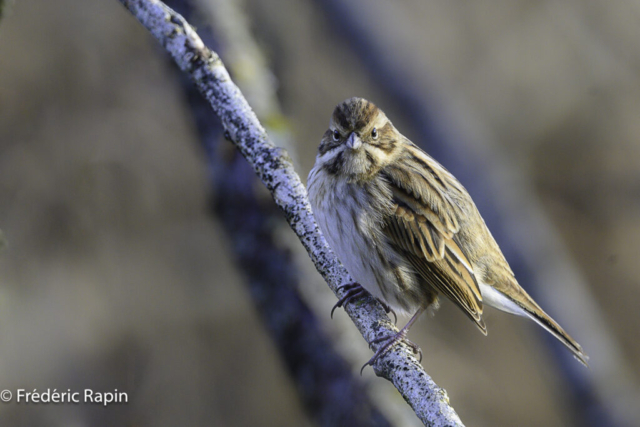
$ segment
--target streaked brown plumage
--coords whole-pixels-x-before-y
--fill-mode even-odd
[[[322,138],[315,165],[308,177],[309,197],[321,230],[348,271],[361,286],[391,308],[414,315],[398,335],[377,340],[383,343],[368,364],[372,364],[396,343],[405,339],[408,329],[426,308],[436,303],[440,293],[453,301],[486,334],[487,330],[482,317],[484,303],[502,310],[531,318],[563,342],[583,364],[588,359],[580,346],[522,289],[466,190],[446,169],[398,132],[383,112],[372,103],[360,98],[351,98],[338,105],[333,113],[329,128]],[[348,295],[358,295],[358,291],[352,289]]]

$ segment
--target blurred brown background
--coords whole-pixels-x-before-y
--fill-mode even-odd
[[[130,403],[106,408],[86,405],[0,405],[0,424],[9,426],[160,425],[296,426],[310,425],[292,385],[249,300],[223,234],[206,209],[209,186],[205,164],[179,83],[155,42],[116,0],[94,2],[28,0],[11,2],[0,23],[0,226],[6,242],[0,253],[0,389],[126,390]],[[536,194],[594,296],[634,379],[640,375],[640,309],[640,262],[640,88],[640,6],[636,2],[500,1],[480,4],[447,0],[372,1],[362,12],[404,60],[399,66],[430,95],[460,111],[460,127],[490,134],[493,148]],[[535,325],[490,310],[486,316],[490,334],[485,339],[453,306],[446,304],[433,319],[424,317],[410,335],[425,351],[424,367],[449,394],[453,405],[467,425],[562,426],[575,421],[553,358]],[[243,6],[278,82],[280,99],[297,143],[300,175],[304,178],[313,164],[317,144],[335,104],[353,95],[367,97],[381,106],[401,130],[404,119],[394,112],[384,90],[337,32],[318,1],[248,0]],[[363,378],[392,400],[404,403],[392,387],[368,370]],[[327,311],[317,313],[329,322]]]

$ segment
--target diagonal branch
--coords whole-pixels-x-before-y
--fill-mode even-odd
[[[258,179],[247,162],[234,147],[222,138],[223,130],[219,120],[211,120],[211,107],[188,77],[174,66],[190,108],[201,144],[205,149],[213,192],[211,201],[212,213],[223,226],[232,253],[244,277],[244,283],[261,318],[261,323],[270,335],[295,385],[306,411],[318,426],[388,427],[392,425],[384,411],[371,397],[365,385],[354,373],[352,367],[339,352],[321,322],[300,292],[307,279],[293,260],[300,248],[294,240],[283,242],[280,236],[285,219],[271,199],[265,197],[266,190],[258,185]],[[164,0],[167,5],[180,13],[186,18],[199,17],[206,25],[197,30],[200,37],[224,56],[228,71],[237,76],[236,81],[274,141],[291,146],[292,135],[281,112],[273,80],[261,51],[255,41],[237,0]],[[278,123],[277,128],[267,123]]]
[[[306,190],[295,170],[285,150],[274,146],[238,88],[231,80],[229,74],[216,53],[208,49],[188,23],[179,15],[158,0],[120,0],[131,12],[158,40],[173,58],[179,67],[192,78],[199,90],[209,102],[220,119],[229,137],[251,165],[258,176],[271,193],[277,205],[282,209],[289,224],[301,241],[316,267],[335,294],[339,286],[353,281],[328,246],[317,226],[308,201]],[[462,426],[462,422],[449,403],[446,392],[434,383],[406,346],[400,345],[378,361],[374,367],[376,374],[391,381],[426,426]],[[377,302],[371,298],[359,307],[348,306],[346,311],[367,342],[371,342],[376,336],[397,331]]]

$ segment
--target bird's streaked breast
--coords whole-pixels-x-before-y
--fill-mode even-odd
[[[309,198],[318,224],[329,244],[353,278],[372,294],[401,312],[410,312],[413,307],[411,298],[401,298],[403,293],[417,285],[415,275],[408,263],[392,250],[383,234],[381,215],[390,208],[390,195],[384,193],[387,189],[382,181],[365,185],[351,183],[330,174],[323,168],[316,165],[309,175],[308,184]]]

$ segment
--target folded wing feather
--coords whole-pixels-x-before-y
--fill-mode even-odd
[[[393,200],[393,211],[385,220],[385,231],[392,244],[401,252],[428,286],[446,296],[461,308],[476,324],[485,335],[486,327],[482,318],[482,296],[470,262],[456,241],[456,234],[459,230],[459,225],[456,215],[457,209],[451,203],[446,194],[446,185],[433,169],[422,170],[418,162],[411,174],[405,169],[391,167],[382,172],[392,188]]]

